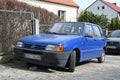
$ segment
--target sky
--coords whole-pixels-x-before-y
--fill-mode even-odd
[[[97,0],[73,0],[80,6],[80,10],[84,10],[85,9],[89,6],[94,2]],[[117,4],[120,8],[120,0],[106,0],[109,2],[113,3],[117,3]]]

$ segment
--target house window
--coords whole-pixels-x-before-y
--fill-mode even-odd
[[[59,10],[58,12],[58,16],[62,19],[60,20],[64,20],[65,22],[66,18],[65,20],[66,16],[66,11]]]
[[[100,8],[101,7],[97,7],[98,11]]]
[[[105,9],[104,5],[103,7],[102,5],[102,9]]]

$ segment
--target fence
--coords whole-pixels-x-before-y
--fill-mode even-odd
[[[31,25],[31,20],[34,19],[34,14],[31,12],[20,11],[4,10],[0,10],[0,52],[6,52],[10,51],[13,46],[14,48],[14,46],[16,43],[17,39],[21,38],[22,37],[30,35],[34,33],[34,26],[33,24],[33,29]]]
[[[50,29],[52,26],[52,24],[40,24],[39,30],[41,34],[42,33],[45,32],[45,31]]]

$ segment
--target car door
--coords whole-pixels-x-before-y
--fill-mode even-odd
[[[95,37],[94,36],[95,44],[96,48],[95,46],[95,51],[94,55],[95,57],[99,57],[101,54],[101,52],[105,44],[105,37],[103,37],[103,34],[100,27],[97,25],[93,25],[93,26]]]
[[[85,31],[85,38],[84,43],[85,47],[84,54],[84,59],[87,59],[85,60],[90,59],[94,57],[94,53],[95,43],[96,43],[94,39],[94,32],[92,26],[92,24],[86,24]]]

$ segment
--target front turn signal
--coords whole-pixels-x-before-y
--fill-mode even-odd
[[[64,51],[64,47],[62,46],[57,46],[56,49],[57,52],[63,52]]]

